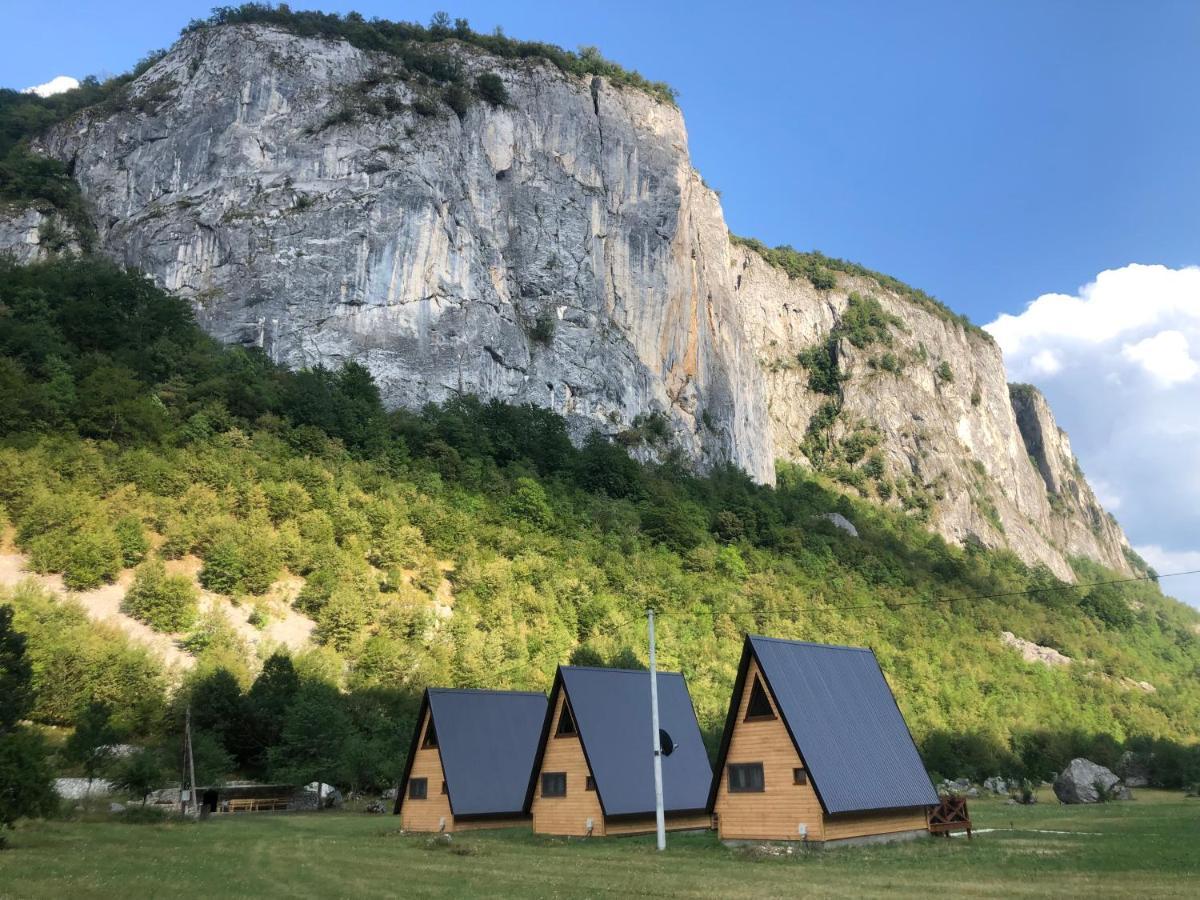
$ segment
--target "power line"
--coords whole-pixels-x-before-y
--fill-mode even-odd
[[[891,610],[901,607],[977,601],[1006,598],[1089,588],[1146,581],[1156,581],[1166,578],[1200,574],[1200,569],[1187,571],[1134,577],[1087,583],[1068,584],[1064,583],[1054,587],[1045,587],[981,595],[976,595],[897,602],[892,604],[862,604],[838,606],[814,606],[794,607],[789,611],[804,613],[828,611],[877,610]]]
[[[977,595],[907,601],[890,604],[860,604],[836,606],[827,605],[819,606],[810,605],[787,608],[773,612],[785,611],[797,614],[812,614],[817,612],[870,610],[877,611],[890,611],[901,607],[957,603],[999,599],[1138,582],[1155,581],[1159,579],[1192,575],[1200,575],[1200,569],[1186,571],[1076,584],[1061,583],[1057,586]],[[642,611],[619,622],[596,630],[583,644],[602,636],[614,636],[630,624],[641,623]],[[496,679],[518,671],[529,672],[532,662],[527,660],[488,673],[491,679]]]
[[[641,622],[642,611],[615,624],[598,629],[583,642],[584,645],[596,637],[607,636],[614,636],[628,625]],[[520,671],[528,672],[534,664],[529,659],[488,673],[490,678],[497,679],[511,673]]]

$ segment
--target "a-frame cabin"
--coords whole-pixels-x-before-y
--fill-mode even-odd
[[[526,797],[535,832],[560,835],[595,836],[646,833],[656,828],[649,673],[644,671],[562,666],[556,675]],[[711,820],[706,807],[712,772],[683,675],[659,672],[657,677],[661,731],[666,735],[662,767],[667,829],[709,829]]]
[[[546,714],[546,697],[541,693],[430,688],[424,693],[403,778],[393,811],[400,816],[403,831],[442,832],[528,825],[529,817],[525,808],[526,794],[539,736]]]
[[[927,833],[927,810],[939,800],[893,695],[871,650],[749,636],[745,643],[720,748],[710,801],[720,839],[829,842],[902,838]]]

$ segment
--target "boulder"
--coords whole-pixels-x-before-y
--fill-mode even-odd
[[[344,797],[332,784],[324,783],[321,786],[320,803],[317,799],[317,782],[311,782],[300,789],[292,798],[293,807],[304,809],[326,808],[342,806]]]
[[[382,794],[382,800],[394,800],[398,794],[397,788],[392,787],[385,790]]]
[[[839,513],[835,512],[829,512],[816,517],[828,521],[838,528],[844,531],[853,537],[858,538],[859,534],[855,526],[845,517]]]
[[[1127,787],[1147,787],[1150,783],[1150,764],[1153,754],[1141,755],[1127,750],[1122,756],[1117,767],[1117,772]]]
[[[962,778],[954,780],[945,779],[938,786],[939,793],[945,793],[970,796],[970,792],[975,790],[970,780],[966,778]]]
[[[113,802],[109,804],[109,813],[114,814],[123,813],[126,809],[125,805],[117,802]]]
[[[1008,795],[1010,786],[1006,780],[1000,776],[993,776],[986,779],[983,783],[983,787],[988,791],[996,795]]]
[[[1060,802],[1066,804],[1095,803],[1105,799],[1130,800],[1130,793],[1119,777],[1107,768],[1082,758],[1076,758],[1058,775],[1053,784],[1053,789]]]

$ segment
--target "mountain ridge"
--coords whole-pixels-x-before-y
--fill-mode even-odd
[[[274,359],[295,367],[362,361],[375,375],[389,404],[416,407],[466,393],[544,406],[565,415],[577,440],[597,428],[644,458],[662,458],[673,449],[703,469],[731,461],[759,481],[773,483],[777,459],[810,465],[839,488],[906,511],[956,543],[1003,546],[1069,580],[1075,555],[1126,573],[1145,570],[1079,473],[1068,443],[1049,441],[1056,458],[1037,459],[1029,441],[1059,432],[1046,403],[1022,406],[1027,429],[1021,428],[998,350],[972,328],[860,268],[827,260],[797,274],[760,248],[730,239],[717,196],[691,166],[681,112],[654,93],[532,59],[506,59],[449,38],[421,49],[453,73],[326,37],[305,37],[273,25],[229,24],[194,28],[132,81],[122,102],[79,114],[47,133],[35,146],[69,167],[97,221],[99,249],[193,300],[204,328],[223,340],[262,348]],[[41,230],[23,209],[13,245],[37,256]],[[471,93],[490,74],[504,87],[501,103]]]

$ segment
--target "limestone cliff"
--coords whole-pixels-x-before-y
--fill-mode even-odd
[[[373,371],[389,404],[415,406],[463,392],[547,406],[565,415],[578,435],[596,427],[652,455],[658,420],[678,447],[702,467],[730,461],[761,481],[772,482],[777,458],[815,465],[849,489],[910,510],[950,539],[1009,546],[1021,556],[1071,578],[1068,556],[1082,553],[1124,570],[1123,535],[1097,504],[1044,404],[1009,392],[1000,351],[985,337],[865,276],[842,274],[821,289],[772,267],[752,250],[730,241],[718,199],[690,165],[684,124],[678,109],[637,89],[564,73],[546,62],[502,60],[452,40],[441,49],[473,78],[498,75],[508,102],[475,101],[452,110],[397,58],[261,26],[228,26],[192,32],[134,82],[122,109],[89,110],[44,136],[37,148],[68,163],[96,220],[99,248],[194,300],[201,323],[220,339],[257,346],[292,367],[360,360]],[[867,309],[874,318],[869,341],[847,330]],[[814,391],[813,365],[825,365],[831,384]]]

